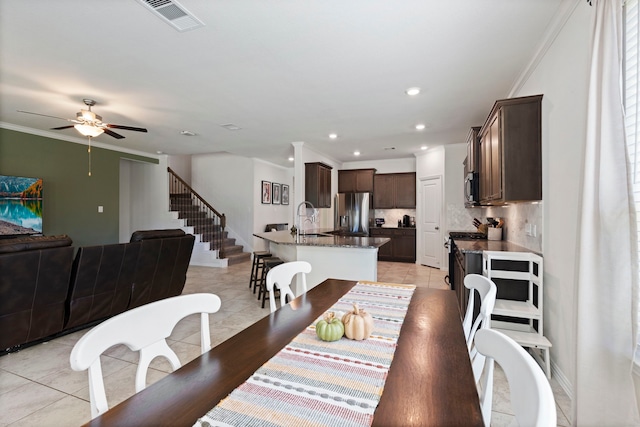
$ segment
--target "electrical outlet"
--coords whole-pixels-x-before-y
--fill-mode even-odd
[[[532,225],[531,236],[533,237],[537,237],[537,227],[536,225]]]
[[[525,233],[527,236],[531,236],[532,234],[532,225],[530,223],[526,223],[525,226]]]

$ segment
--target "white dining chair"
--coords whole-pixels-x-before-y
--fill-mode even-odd
[[[491,364],[492,372],[494,360],[499,364],[505,373],[509,385],[511,405],[518,425],[536,427],[548,427],[557,425],[556,407],[552,390],[544,372],[531,355],[526,352],[521,346],[508,336],[498,331],[491,329],[481,329],[476,332],[475,337],[477,351],[487,357],[485,364]],[[491,417],[491,394],[480,396],[485,425],[489,426]],[[486,382],[493,383],[493,375],[485,377],[483,372],[482,386],[492,389],[492,385],[487,386]],[[485,402],[482,400],[488,400],[489,413],[487,418],[484,412]]]
[[[298,276],[297,284],[301,293],[307,292],[306,281],[306,274],[310,273],[312,268],[310,263],[303,261],[294,261],[281,264],[271,268],[267,274],[266,281],[266,287],[269,294],[269,301],[271,314],[276,311],[275,294],[275,286],[280,290],[280,303],[283,307],[287,302],[286,298],[294,299],[295,296],[290,286],[294,276]]]
[[[494,309],[497,291],[497,287],[494,282],[484,276],[476,274],[470,274],[465,276],[464,283],[465,287],[470,290],[467,308],[463,322],[468,351],[473,371],[474,379],[478,387],[478,392],[480,397],[481,407],[485,424],[489,425],[486,420],[491,418],[493,386],[493,374],[494,370],[493,361],[487,362],[485,356],[476,350],[474,338],[478,330],[490,328],[491,322],[491,315]],[[477,317],[473,321],[476,292],[478,293],[480,306]]]
[[[469,298],[463,322],[463,328],[468,345],[473,339],[473,335],[478,328],[483,327],[490,327],[491,314],[495,305],[497,288],[494,282],[488,278],[479,274],[467,274],[464,279],[464,285],[469,291]],[[480,312],[475,322],[473,318],[474,314],[476,291],[479,295]]]
[[[109,348],[118,344],[123,344],[133,351],[139,351],[139,361],[135,379],[135,389],[137,393],[146,387],[147,370],[152,360],[159,356],[165,357],[170,363],[174,371],[182,366],[175,352],[167,345],[166,338],[170,336],[177,323],[188,315],[200,313],[201,327],[201,353],[211,350],[211,341],[209,329],[209,314],[217,312],[222,304],[218,295],[201,293],[176,296],[144,305],[122,313],[107,320],[87,332],[75,345],[71,352],[70,359],[71,368],[76,371],[88,370],[91,410],[92,418],[106,412],[108,408],[100,360],[100,355]]]

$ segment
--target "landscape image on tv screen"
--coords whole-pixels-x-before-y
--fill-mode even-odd
[[[0,235],[42,234],[42,179],[25,177],[9,176],[0,175]]]

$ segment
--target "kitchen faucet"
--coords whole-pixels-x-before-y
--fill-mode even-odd
[[[302,201],[298,206],[296,212],[298,225],[297,232],[298,237],[300,235],[303,224],[301,221],[301,216],[305,216],[305,222],[308,221],[312,223],[316,222],[317,216],[317,211],[313,204],[311,202],[307,201]],[[306,210],[306,205],[310,205],[313,210],[313,213],[310,218],[306,215],[306,211],[304,215],[300,215],[300,209],[304,204],[305,206],[305,210]]]

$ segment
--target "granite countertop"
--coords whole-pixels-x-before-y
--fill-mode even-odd
[[[370,230],[379,229],[391,229],[406,230],[404,229],[412,230],[416,230],[416,227],[403,227],[405,226],[398,227],[397,225],[395,226],[387,226],[375,227],[371,227]]]
[[[258,233],[254,233],[255,236],[277,244],[303,246],[337,247],[344,248],[369,248],[371,249],[378,248],[390,241],[390,238],[382,237],[359,237],[334,235],[328,234],[332,229],[326,230],[320,229],[318,230],[309,231],[305,234],[296,235],[287,230]]]
[[[507,241],[501,240],[471,239],[453,239],[456,245],[462,253],[473,253],[482,254],[483,251],[498,251],[521,252],[534,252],[534,251]]]

